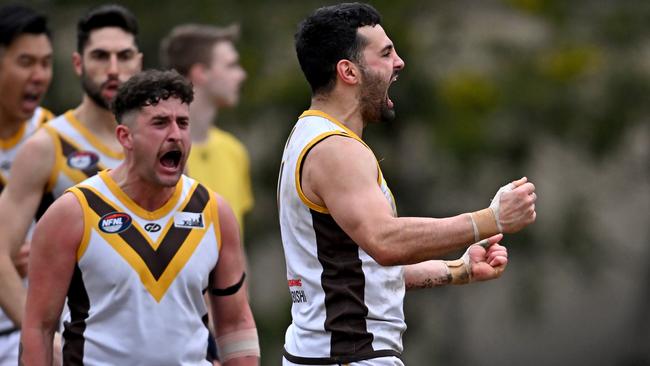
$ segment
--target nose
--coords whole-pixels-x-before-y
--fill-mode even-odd
[[[31,81],[35,83],[44,84],[48,84],[51,79],[52,73],[52,69],[50,64],[45,65],[39,64],[35,66],[31,75]]]
[[[181,138],[181,130],[178,124],[174,121],[171,123],[169,123],[169,131],[167,136],[167,140],[170,141],[179,141]]]
[[[107,73],[110,75],[117,76],[118,74],[118,58],[116,54],[111,54],[110,56],[108,68]]]
[[[405,62],[401,59],[397,53],[395,51],[394,69],[398,70],[402,70],[405,66]]]

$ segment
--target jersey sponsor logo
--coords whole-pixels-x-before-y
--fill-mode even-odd
[[[288,286],[291,287],[301,287],[302,285],[301,279],[289,279],[288,282]]]
[[[177,228],[185,228],[189,229],[198,228],[204,228],[204,222],[202,213],[187,212],[177,212],[174,216],[174,226]]]
[[[301,287],[302,287],[302,280],[299,278],[295,279],[288,279],[288,285],[290,288],[290,292],[292,299],[292,303],[306,303],[307,299],[306,295],[304,291]]]
[[[291,294],[293,304],[294,303],[304,303],[308,302],[304,290],[291,290],[290,292]]]
[[[149,232],[158,232],[160,229],[161,231],[161,226],[155,223],[147,223],[144,227],[145,230]]]
[[[76,151],[67,156],[67,165],[74,169],[80,170],[84,170],[96,166],[99,160],[99,156],[95,152],[89,151]]]
[[[100,230],[106,233],[113,234],[121,233],[126,230],[130,227],[132,222],[132,218],[128,214],[121,212],[112,212],[103,216],[99,221],[98,225]]]

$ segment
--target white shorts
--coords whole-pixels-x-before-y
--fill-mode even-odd
[[[16,331],[6,335],[0,336],[0,366],[16,366],[18,363],[18,355],[20,339],[20,331]]]
[[[382,357],[361,361],[351,363],[347,364],[343,364],[343,366],[404,366],[404,364],[399,358],[391,356],[392,357]],[[283,366],[301,366],[303,365],[293,363],[289,361],[283,357]],[[340,366],[336,364],[330,365],[322,365],[325,366]]]

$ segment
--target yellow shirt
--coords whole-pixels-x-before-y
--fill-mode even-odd
[[[219,194],[230,204],[238,221],[243,230],[243,217],[252,207],[254,202],[251,187],[249,156],[245,147],[236,137],[229,133],[215,127],[210,128],[206,142],[200,143],[193,143],[190,155],[187,164],[187,171],[188,175]]]

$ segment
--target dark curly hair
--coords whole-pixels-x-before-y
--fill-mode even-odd
[[[166,100],[172,97],[180,99],[181,102],[189,105],[193,99],[193,86],[189,81],[174,70],[169,71],[153,70],[154,69],[140,72],[132,77],[126,82],[120,86],[111,107],[112,110],[118,123],[121,124],[123,116],[129,112],[139,109],[146,106],[152,106],[157,104],[162,100]]]
[[[312,94],[328,93],[334,86],[336,72],[335,71],[336,64],[343,59],[359,62],[360,53],[367,43],[366,39],[357,33],[358,28],[365,26],[373,26],[381,23],[381,16],[376,9],[370,5],[361,3],[343,3],[317,9],[313,14],[300,23],[295,38],[296,53],[303,72],[312,89]]]

